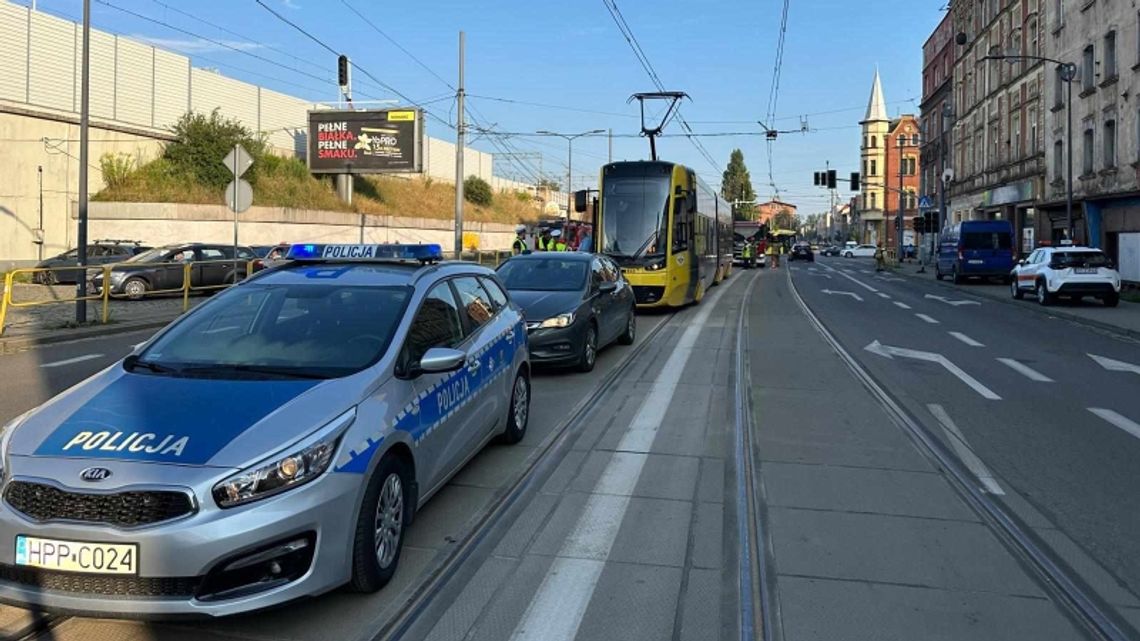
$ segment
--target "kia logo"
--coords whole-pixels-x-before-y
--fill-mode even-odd
[[[82,480],[90,482],[96,482],[105,480],[111,476],[112,474],[111,470],[101,467],[90,467],[81,471],[79,475]]]

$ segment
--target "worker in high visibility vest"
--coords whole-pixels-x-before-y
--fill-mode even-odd
[[[516,238],[512,244],[512,255],[519,255],[528,251],[528,247],[526,241],[526,229],[525,225],[518,225],[516,228]]]
[[[752,240],[748,239],[744,243],[741,254],[745,269],[753,267],[753,254],[754,252]]]
[[[551,230],[548,228],[543,228],[540,233],[540,235],[536,240],[536,249],[539,251],[553,251],[554,240],[551,237]]]
[[[551,232],[552,241],[551,248],[552,251],[568,251],[568,246],[562,237],[562,230],[556,229]]]

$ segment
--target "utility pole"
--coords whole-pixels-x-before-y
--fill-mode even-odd
[[[597,129],[575,134],[566,134],[544,130],[540,130],[535,133],[543,135],[560,137],[568,141],[567,186],[567,210],[566,217],[568,221],[572,210],[573,197],[572,182],[572,148],[574,139],[585,136],[606,133],[606,130]]]
[[[44,252],[45,234],[43,218],[43,170],[42,165],[37,166],[38,184],[38,216],[39,220],[38,224],[39,234],[38,242],[39,246],[38,251],[38,259],[42,262]]]
[[[898,140],[898,177],[899,181],[898,204],[898,208],[896,220],[896,236],[897,260],[901,264],[903,260],[904,200],[906,193],[903,187],[903,166],[904,158],[903,154],[904,140],[900,137]]]
[[[87,263],[88,185],[89,130],[90,60],[90,0],[84,0],[83,5],[82,49],[81,60],[80,135],[78,190],[78,232],[77,236],[79,277],[76,284],[76,323],[86,323],[86,310],[87,280],[85,267]]]
[[[613,162],[613,132],[611,127],[608,131],[608,162],[611,163]]]
[[[463,236],[464,178],[465,127],[464,108],[464,70],[465,32],[459,31],[459,77],[457,93],[457,136],[456,159],[456,187],[454,233],[454,247],[457,259],[461,257]]]

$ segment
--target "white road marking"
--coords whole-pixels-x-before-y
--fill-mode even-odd
[[[965,384],[985,398],[991,400],[1001,400],[1001,397],[953,363],[943,355],[936,353],[884,345],[876,340],[864,348],[865,350],[890,359],[896,356],[940,364],[948,371],[956,376]]]
[[[927,408],[942,426],[952,447],[959,458],[981,483],[984,491],[996,495],[1004,495],[1004,491],[997,482],[988,468],[977,456],[967,442],[964,436],[941,405],[928,403]]]
[[[41,364],[40,368],[52,368],[64,366],[77,363],[95,359],[102,358],[105,354],[88,354],[86,355],[80,356],[64,360]]]
[[[916,313],[915,316],[920,319],[928,323],[933,324],[939,324],[940,322],[933,318],[928,315],[920,313]]]
[[[1105,357],[1096,355],[1089,353],[1088,356],[1104,368],[1110,371],[1131,372],[1140,375],[1140,365],[1136,365],[1129,363],[1112,359]]]
[[[878,292],[877,295],[882,298],[887,299],[891,299],[891,295],[882,292]]]
[[[929,294],[925,294],[924,298],[928,299],[937,300],[952,306],[973,305],[980,305],[981,303],[977,301],[967,300],[948,299],[942,296]]]
[[[985,345],[960,332],[950,331],[949,334],[960,341],[971,347],[984,347]]]
[[[840,295],[849,296],[855,299],[860,302],[863,302],[863,298],[857,294],[853,292],[831,290],[829,289],[822,289],[821,292],[828,295]]]
[[[895,301],[894,304],[898,307],[902,309],[908,310],[912,309],[910,306],[904,303],[899,301]]]
[[[1124,416],[1110,409],[1096,408],[1087,408],[1090,412],[1135,437],[1140,438],[1140,425]]]
[[[868,275],[872,274],[872,272],[868,270],[863,269],[859,269],[858,272],[863,274]]]
[[[998,361],[1004,364],[1033,381],[1040,382],[1055,382],[1051,378],[1033,369],[1026,365],[1011,358],[997,358]]]
[[[873,293],[880,291],[871,286],[866,284],[845,272],[843,271],[839,271],[840,275],[848,279],[867,290]]]
[[[700,310],[687,326],[623,436],[588,500],[585,507],[511,636],[512,641],[574,641],[626,512],[630,500],[670,402],[674,395],[700,332],[713,308],[713,300],[705,300]]]
[[[875,276],[876,279],[886,282],[904,282],[906,280],[898,277],[890,276]]]

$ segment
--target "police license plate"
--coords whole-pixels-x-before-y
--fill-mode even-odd
[[[48,539],[18,535],[16,539],[16,564],[65,572],[132,575],[138,573],[138,544],[115,544],[84,542]]]
[[[985,260],[977,259],[970,259],[972,260],[967,260],[968,264],[983,264]]]
[[[1080,274],[1094,274],[1098,273],[1098,268],[1075,268],[1073,273]]]

